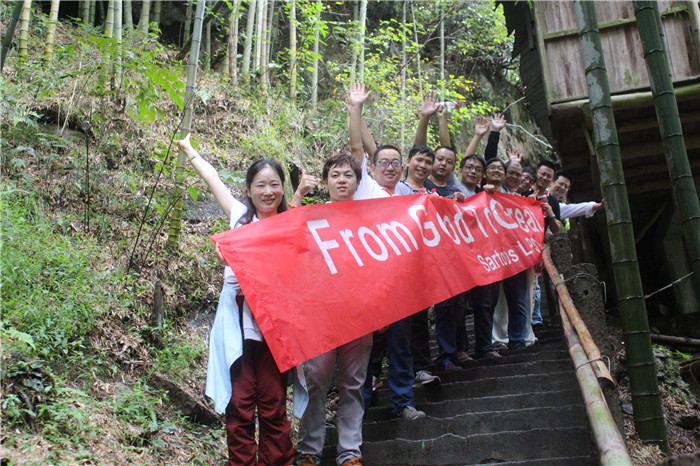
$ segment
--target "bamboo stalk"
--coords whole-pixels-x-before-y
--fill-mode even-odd
[[[603,49],[598,29],[595,2],[575,0],[575,8],[590,103],[594,137],[603,193],[608,205],[606,209],[607,224],[610,241],[611,255],[619,308],[627,354],[627,370],[629,375],[635,426],[642,441],[656,444],[668,452],[668,443],[660,393],[656,376],[656,366],[652,349],[643,291],[634,241],[634,235],[612,105]]]
[[[633,2],[640,37],[642,44],[657,116],[676,205],[680,215],[684,240],[689,253],[689,260],[694,273],[696,286],[700,288],[700,204],[694,182],[686,149],[678,106],[676,101],[658,8],[656,2],[638,0]]]
[[[600,453],[600,464],[606,466],[613,466],[634,465],[627,451],[624,439],[615,424],[593,370],[588,363],[588,359],[582,347],[580,339],[572,327],[566,312],[560,309],[562,324],[569,348],[569,352],[576,368],[576,375],[584,400],[587,414],[596,444]]]
[[[586,325],[575,306],[573,301],[563,279],[552,262],[550,250],[549,246],[546,246],[542,255],[545,266],[555,287],[559,296],[559,300],[571,323],[575,329],[587,356],[599,381],[614,385],[615,383],[607,367],[602,361],[602,356]]]

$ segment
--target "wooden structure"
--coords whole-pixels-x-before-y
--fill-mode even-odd
[[[690,270],[685,251],[650,88],[648,74],[638,33],[632,1],[595,1],[609,79],[640,263],[646,294],[688,274]],[[601,198],[600,181],[591,134],[592,128],[584,70],[573,2],[567,1],[501,1],[509,31],[515,34],[513,55],[520,55],[520,71],[531,113],[558,153],[562,168],[572,176],[571,203]],[[666,42],[688,155],[696,186],[700,183],[700,10],[696,1],[664,1],[659,2]],[[580,229],[573,232],[578,238],[580,259],[595,263],[605,271],[607,265],[598,259],[608,246],[604,218],[579,223]],[[656,297],[658,307],[666,306],[682,313],[700,312],[699,293],[691,280],[686,279]]]

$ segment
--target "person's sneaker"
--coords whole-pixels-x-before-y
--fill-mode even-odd
[[[372,376],[372,391],[374,391],[384,386],[383,382],[380,377]]]
[[[362,462],[361,464],[362,457],[361,456],[359,457],[355,457],[344,461],[341,465],[342,466],[362,466]]]
[[[498,351],[503,351],[508,349],[507,345],[506,345],[503,343],[496,343],[494,346],[495,350]]]
[[[423,411],[418,410],[412,406],[405,406],[400,413],[400,418],[404,420],[413,420],[427,416]]]
[[[416,374],[415,381],[423,385],[427,385],[433,383],[439,383],[441,378],[425,370],[419,370]]]
[[[483,354],[483,356],[484,359],[496,359],[504,357],[502,356],[496,351],[489,351]]]
[[[456,355],[457,358],[457,362],[461,364],[472,360],[472,359],[466,351],[458,351]]]
[[[299,466],[317,466],[318,463],[316,461],[312,456],[308,454],[305,454],[300,456],[297,460],[296,465]]]

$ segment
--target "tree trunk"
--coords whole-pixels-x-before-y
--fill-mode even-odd
[[[192,9],[193,1],[188,1],[185,15],[184,34],[184,43],[186,43],[190,40],[191,34],[191,29]]]
[[[119,90],[121,81],[122,65],[122,47],[123,17],[124,15],[122,10],[124,5],[123,0],[114,0],[114,18],[113,37],[117,45],[116,56],[113,61],[112,83],[112,87],[115,91],[115,101],[118,101],[119,97]]]
[[[24,0],[20,20],[19,42],[18,53],[18,59],[20,64],[24,64],[28,56],[28,34],[31,15],[31,0]]]
[[[255,47],[255,51],[253,63],[253,71],[257,73],[260,69],[261,62],[262,46],[264,39],[264,15],[266,8],[266,0],[257,0],[258,2],[256,20]]]
[[[663,36],[661,27],[661,18],[658,12],[658,6],[649,1],[634,1],[635,15],[642,44],[655,104],[658,121],[673,189],[674,198],[680,215],[683,234],[696,285],[700,290],[700,206],[697,192],[695,187],[684,140],[681,122]]]
[[[57,24],[60,0],[52,0],[50,10],[48,27],[47,29],[46,42],[43,59],[45,65],[50,64],[53,58],[53,54],[55,35]]]
[[[367,7],[367,0],[361,0],[360,9],[359,27],[358,34],[359,54],[359,62],[357,75],[357,79],[359,83],[364,83],[364,74],[365,52],[366,19]]]
[[[156,0],[153,5],[153,18],[152,22],[156,24],[159,32],[160,30],[161,8],[162,4],[161,0]]]
[[[96,0],[91,0],[89,4],[89,9],[88,24],[92,27],[96,26],[95,25]]]
[[[230,16],[229,25],[228,48],[228,58],[229,80],[230,85],[236,90],[238,86],[237,66],[238,44],[238,30],[239,8],[239,0],[234,0]]]
[[[311,93],[311,106],[313,111],[316,112],[318,101],[318,80],[319,62],[318,58],[320,35],[320,25],[322,5],[321,0],[317,0],[317,8],[315,16],[313,52],[314,52],[313,67],[311,84],[312,88]]]
[[[401,96],[402,108],[407,108],[406,99],[406,80],[407,52],[406,35],[407,31],[406,24],[407,0],[404,0],[402,7],[402,46],[401,59],[402,63],[401,80]],[[400,129],[400,145],[399,147],[403,149],[405,146],[405,120],[402,114]]]
[[[130,30],[134,29],[133,21],[132,0],[123,0],[123,6],[122,4],[123,12],[123,28]]]
[[[144,39],[148,36],[149,30],[150,12],[151,0],[143,0],[141,12],[137,30],[141,39]]]
[[[184,113],[180,137],[183,138],[191,131],[193,100],[195,89],[203,22],[205,10],[205,0],[198,0],[196,9],[188,67]],[[175,170],[176,174],[176,178],[174,190],[174,198],[176,202],[173,208],[166,247],[167,250],[173,252],[177,250],[178,246],[181,227],[182,210],[184,187],[183,183],[187,161],[184,152],[179,151]]]
[[[268,65],[268,31],[269,33],[267,17],[271,15],[268,0],[263,0],[263,12],[262,19],[263,29],[261,37],[260,75],[260,82],[264,94],[266,94],[268,89],[268,77],[267,73]]]
[[[16,27],[22,11],[23,9],[23,2],[16,2],[9,22],[2,40],[2,48],[0,58],[0,71],[2,71],[6,57],[13,39]]]
[[[297,86],[297,65],[296,18],[296,0],[290,0],[290,9],[289,13],[290,25],[290,34],[289,38],[290,46],[289,48],[290,52],[290,97],[294,103],[296,102]]]
[[[105,29],[104,31],[105,37],[109,38],[113,37],[114,19],[114,0],[109,0],[108,5],[107,11],[107,15],[105,21]]]
[[[209,10],[205,17],[203,21],[203,28],[210,23],[213,18],[215,18],[219,11],[231,4],[229,4],[228,0],[218,0]],[[191,49],[191,37],[190,39],[186,40],[176,58],[178,60],[182,60],[190,53]]]
[[[268,20],[267,37],[266,41],[267,47],[265,62],[265,66],[267,77],[267,83],[271,83],[271,74],[269,64],[274,50],[273,48],[275,41],[274,39],[276,35],[278,18],[275,6],[275,0],[270,0],[267,14]]]
[[[602,190],[607,203],[606,214],[618,303],[626,350],[626,364],[630,382],[635,426],[642,441],[658,444],[662,449],[669,450],[660,393],[657,382],[657,370],[652,349],[643,290],[635,247],[634,235],[609,87],[608,79],[598,26],[594,2],[575,0],[575,8],[588,90]]]
[[[444,6],[442,2],[440,5],[440,87],[441,93],[440,95],[441,99],[439,100],[445,101],[444,89],[445,79],[445,40],[444,23],[445,25],[444,16]]]
[[[208,22],[204,28],[204,36],[203,40],[204,44],[204,54],[202,62],[202,66],[203,70],[210,70],[211,64],[211,22]]]
[[[248,81],[251,67],[251,58],[252,40],[255,23],[257,0],[249,0],[249,5],[247,17],[245,41],[244,42],[244,50],[242,58],[242,74],[244,80]]]
[[[89,22],[90,6],[91,0],[82,0],[81,3],[81,17],[83,24],[83,25],[87,25]]]
[[[421,96],[425,93],[423,91],[421,61],[421,59],[415,60],[416,64],[417,72],[419,87],[419,93]],[[415,13],[412,2],[411,4],[412,23],[414,32],[414,38],[415,44],[418,44],[418,37],[416,21],[415,17]]]

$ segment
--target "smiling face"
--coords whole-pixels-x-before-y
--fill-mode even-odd
[[[513,161],[508,164],[505,176],[505,181],[504,183],[510,192],[515,192],[520,184],[522,179],[523,172],[521,164],[517,162]]]
[[[434,163],[433,158],[426,153],[418,153],[409,159],[407,176],[409,180],[411,180],[418,185],[422,186],[423,184],[430,174]]]
[[[571,185],[570,181],[567,177],[559,176],[550,187],[550,194],[555,197],[562,202],[565,200]]]
[[[271,166],[266,166],[259,171],[254,177],[250,185],[247,189],[247,194],[250,197],[255,208],[258,219],[262,219],[268,217],[277,213],[284,194],[282,181],[276,171]]]
[[[550,185],[553,179],[554,173],[554,169],[551,168],[544,165],[541,165],[537,171],[537,176],[536,185],[539,191],[544,192]]]
[[[492,184],[498,187],[502,184],[505,177],[505,170],[502,162],[498,161],[489,164],[486,168],[486,180],[488,184]]]
[[[535,177],[531,173],[527,172],[523,172],[519,186],[517,189],[517,192],[524,195],[526,193],[531,189],[535,181]]]
[[[473,191],[474,191],[478,183],[482,180],[484,171],[483,165],[479,160],[473,159],[469,159],[464,162],[464,166],[460,170],[461,182],[468,188]]]
[[[326,180],[331,202],[339,202],[349,200],[351,200],[357,188],[358,184],[357,177],[352,167],[349,164],[333,165],[329,170],[327,180]]]
[[[439,182],[445,182],[453,173],[455,166],[455,153],[451,150],[447,148],[440,148],[435,153],[435,160],[433,166],[432,174],[434,179]]]
[[[372,172],[377,183],[381,186],[388,189],[393,192],[394,189],[400,178],[402,172],[401,155],[398,151],[388,148],[380,150],[377,154],[377,160],[371,167]]]

